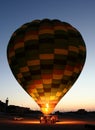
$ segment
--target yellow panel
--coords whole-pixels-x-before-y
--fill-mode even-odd
[[[33,40],[38,40],[38,35],[34,35],[32,34],[30,35],[26,35],[24,39],[24,41]]]
[[[44,33],[48,34],[46,33],[50,34],[54,34],[54,31],[50,29],[41,29],[40,31],[39,29],[39,34],[46,34]]]
[[[40,59],[43,60],[54,59],[54,54],[40,54]]]
[[[63,93],[66,93],[68,89],[65,88],[63,91]]]
[[[38,98],[39,96],[39,94],[37,93],[35,93],[35,97]]]
[[[37,93],[37,90],[36,89],[32,89],[32,93]]]
[[[55,96],[50,96],[50,100],[54,100],[55,98]]]
[[[69,46],[69,50],[72,51],[77,52],[75,53],[79,53],[79,49],[77,47],[73,46]]]
[[[52,83],[52,79],[43,79],[43,84],[51,84]]]
[[[45,100],[45,96],[40,96],[41,101],[42,100]]]
[[[74,72],[79,73],[80,69],[81,68],[76,68],[78,67],[74,68]]]
[[[43,85],[42,84],[38,84],[34,86],[36,86],[36,88],[43,88]]]
[[[56,54],[64,55],[68,55],[68,50],[64,49],[55,49],[54,52]]]
[[[14,51],[10,51],[9,56],[9,58],[13,57],[15,55],[15,51],[13,50]]]
[[[65,27],[68,29],[66,30],[71,30],[76,32],[77,34],[77,30],[75,28],[71,28],[73,27],[69,25]]]
[[[40,60],[28,60],[27,63],[28,66],[39,65],[40,65]]]
[[[62,79],[63,75],[59,74],[61,75],[53,74],[53,79]]]
[[[36,101],[39,100],[35,97],[32,98]]]
[[[22,78],[23,77],[22,73],[21,73],[17,74],[17,76],[18,78]]]
[[[60,26],[56,26],[55,25],[54,30],[62,30],[67,31],[67,28],[64,26],[58,25]]]
[[[35,95],[32,93],[29,94],[34,98],[35,98]]]
[[[79,48],[80,50],[85,51],[85,47],[80,45]]]
[[[45,92],[47,93],[44,93],[46,98],[50,98],[50,92]]]
[[[20,68],[20,72],[25,72],[29,71],[29,68],[25,66],[25,67]]]
[[[57,91],[56,96],[60,97],[62,94],[62,92],[58,92]]]
[[[50,96],[47,96],[45,93],[45,99],[47,103],[50,99]]]
[[[19,48],[23,48],[24,46],[24,42],[19,42],[15,44],[14,47],[15,50]]]
[[[64,73],[64,75],[69,76],[71,76],[73,72],[71,71],[65,70]]]

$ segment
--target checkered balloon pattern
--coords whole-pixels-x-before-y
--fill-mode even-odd
[[[57,104],[60,100],[68,91],[73,85],[82,71],[85,62],[86,56],[86,47],[83,39],[79,31],[73,27],[73,26],[68,23],[55,19],[53,20],[47,19],[44,19],[40,20],[35,20],[29,23],[24,24],[13,33],[9,41],[7,49],[7,54],[8,62],[13,74],[19,83],[22,87],[37,103],[40,107],[42,112],[45,114],[50,114],[54,109]]]

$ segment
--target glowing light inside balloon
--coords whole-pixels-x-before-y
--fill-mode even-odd
[[[49,105],[50,104],[46,103],[46,107],[45,110],[47,114],[49,110]]]
[[[48,114],[49,114],[53,111],[54,107],[53,108],[48,104],[50,103],[45,103],[45,106],[42,106],[41,109],[43,113],[47,115]]]

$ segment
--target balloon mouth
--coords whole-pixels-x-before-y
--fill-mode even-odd
[[[45,105],[41,107],[41,110],[44,115],[48,115],[51,114],[54,108],[55,107],[51,107],[47,102]]]

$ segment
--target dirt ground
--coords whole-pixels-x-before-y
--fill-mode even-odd
[[[54,130],[52,129],[57,130],[86,130],[90,128],[86,128],[85,125],[42,125],[38,124],[40,125],[36,124],[38,125],[34,124],[0,124],[0,129],[3,130]]]
[[[0,130],[95,130],[95,116],[85,116],[85,117],[84,119],[82,115],[82,117],[80,116],[78,117],[74,116],[76,117],[72,116],[64,116],[64,118],[63,118],[58,122],[55,123],[57,124],[40,124],[40,122],[37,118],[36,120],[28,118],[24,118],[24,120],[21,120],[17,121],[12,118],[14,117],[10,118],[9,116],[5,117],[4,116],[0,116]]]
[[[40,124],[37,120],[37,123],[30,122],[29,124],[30,119],[29,121],[27,120],[28,121],[23,120],[25,121],[16,121],[4,119],[0,119],[0,130],[93,130],[95,129],[95,125],[93,129],[92,125],[91,128],[88,121],[87,125],[85,122],[71,123],[69,122],[71,121],[68,121],[69,123],[66,123],[67,121],[64,121],[62,124],[61,122],[58,124],[51,124],[53,125],[49,124]]]

